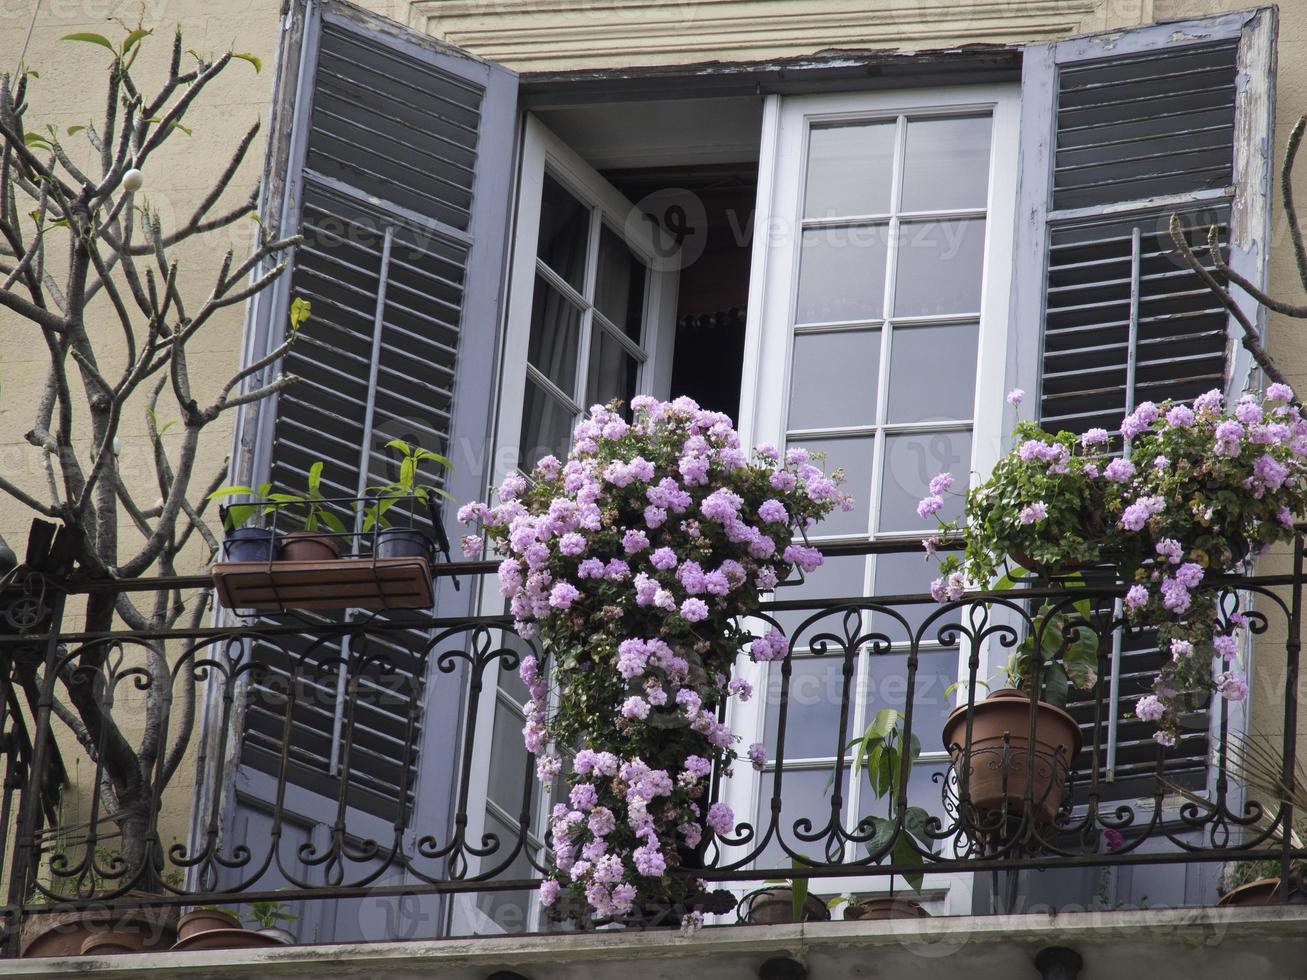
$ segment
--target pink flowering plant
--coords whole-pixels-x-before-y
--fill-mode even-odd
[[[838,472],[828,477],[800,448],[782,455],[769,446],[745,452],[727,416],[702,410],[688,397],[665,403],[644,397],[633,399],[630,424],[615,407],[597,406],[577,425],[569,458],[544,457],[527,478],[515,473],[502,483],[497,505],[471,504],[459,518],[478,521],[503,559],[497,574],[520,634],[538,634],[550,664],[525,656],[519,668],[530,693],[524,739],[545,785],[565,773],[567,793],[553,809],[550,832],[555,870],[541,885],[542,903],[554,906],[564,888],[601,918],[619,918],[658,907],[691,912],[702,884],[691,874],[711,836],[732,833],[736,819],[728,806],[712,799],[713,776],[728,776],[737,757],[737,738],[721,720],[728,701],[752,696],[747,681],[731,677],[738,652],[747,649],[755,661],[773,661],[788,654],[788,639],[776,628],[755,637],[743,622],[760,608],[761,596],[798,568],[809,573],[822,563],[820,551],[802,542],[803,530],[838,506],[851,507]],[[759,769],[767,759],[761,744],[743,753]],[[482,540],[471,535],[464,548],[476,552]],[[563,748],[577,749],[569,766]]]
[[[990,478],[968,492],[965,517],[941,527],[965,538],[965,558],[946,557],[931,592],[940,600],[960,598],[969,582],[990,583],[1003,564],[1048,571],[1111,561],[1127,587],[1123,607],[1133,624],[1157,629],[1161,648],[1170,655],[1154,681],[1153,692],[1136,703],[1138,717],[1158,724],[1157,742],[1174,746],[1183,716],[1214,691],[1234,702],[1247,696],[1247,684],[1236,665],[1242,614],[1223,618],[1212,595],[1199,599],[1195,592],[1218,576],[1239,572],[1269,546],[1292,538],[1295,518],[1307,509],[1307,425],[1288,385],[1271,384],[1263,396],[1244,394],[1228,411],[1221,391],[1210,391],[1189,404],[1144,402],[1125,418],[1117,434],[1096,428],[1078,437],[1065,432],[1049,436],[1027,421],[1017,425],[1017,447],[999,462]],[[938,512],[935,486],[922,503],[922,513]],[[1122,452],[1108,457],[1114,435]]]

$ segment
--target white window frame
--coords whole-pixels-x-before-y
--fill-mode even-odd
[[[943,115],[992,111],[993,123],[977,360],[977,379],[972,424],[972,480],[984,478],[1000,456],[1003,442],[1004,384],[1009,343],[1019,132],[1019,87],[1016,83],[790,97],[770,96],[766,105],[759,175],[739,427],[745,444],[785,444],[787,399],[776,395],[788,391],[792,359],[808,137],[814,123],[853,122],[910,114]],[[723,782],[723,793],[738,819],[752,822],[770,781],[737,767],[737,776]],[[969,883],[958,875],[927,875],[922,894],[941,897],[948,913],[961,913],[970,909]],[[766,697],[732,705],[731,727],[745,744],[764,740]],[[875,893],[889,890],[885,878],[813,880],[814,891]],[[736,669],[761,692],[767,690],[767,665],[755,665],[742,655]],[[920,539],[921,532],[866,533],[867,541]],[[877,439],[873,484],[882,480],[883,439]],[[959,650],[959,676],[964,678],[970,651],[964,643]],[[870,595],[875,562],[867,562],[863,594]],[[860,697],[853,729],[859,733],[866,724]],[[923,755],[922,762],[947,760],[941,752]],[[988,657],[981,651],[981,678],[988,676]],[[881,388],[886,384],[887,359],[881,356]]]
[[[542,197],[546,172],[592,211],[585,275],[585,293],[593,294],[597,270],[599,222],[606,222],[647,265],[642,361],[637,372],[636,391],[666,398],[670,389],[680,263],[673,243],[653,223],[636,213],[635,206],[534,115],[526,114],[523,125],[516,214],[508,274],[508,299],[499,375],[492,470],[494,487],[517,468],[527,377],[543,377],[527,360],[533,301],[540,263],[537,256]],[[493,728],[498,708],[520,719],[523,709],[495,680],[498,671],[487,670],[479,703],[474,744],[488,753],[493,742]],[[489,799],[490,758],[488,754],[481,765],[474,766],[469,785],[467,839],[476,844],[486,829],[485,813],[490,806],[512,825],[518,816],[507,814]],[[480,912],[475,894],[454,900],[456,931],[486,932],[490,921]],[[577,391],[585,392],[592,329],[593,310],[585,310],[578,342]],[[503,601],[493,582],[483,586],[479,605],[482,616],[502,614]],[[536,819],[541,827],[549,804],[537,786]],[[539,914],[533,897],[528,922]],[[545,273],[551,282],[560,278],[551,271]],[[627,349],[637,346],[621,337]],[[502,853],[487,860],[502,861]]]

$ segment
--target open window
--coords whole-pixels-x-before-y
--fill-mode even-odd
[[[1157,220],[1174,210],[1227,228],[1232,263],[1255,282],[1264,278],[1266,160],[1234,143],[1234,133],[1268,137],[1271,12],[1221,15],[1184,32],[1171,25],[1024,49],[1022,76],[905,80],[834,68],[810,87],[763,65],[728,92],[698,92],[692,79],[665,95],[606,93],[522,109],[516,75],[334,0],[323,0],[287,31],[269,214],[309,233],[283,286],[256,301],[246,360],[275,347],[291,295],[310,297],[315,312],[285,369],[305,378],[274,406],[241,418],[236,446],[240,481],[300,479],[317,457],[344,496],[386,475],[385,441],[398,435],[455,459],[446,487],[464,502],[546,453],[565,454],[574,420],[596,401],[685,394],[736,419],[745,441],[806,448],[845,472],[859,506],[814,528],[814,540],[840,547],[916,541],[927,528],[913,508],[933,473],[949,468],[960,487],[990,470],[1013,419],[1002,393],[1020,385],[1056,424],[1096,424],[1145,398],[1188,397],[1197,383],[1241,386],[1248,371],[1222,317],[1166,258]],[[435,678],[424,632],[395,628],[387,654],[401,683],[370,700],[340,667],[299,688],[293,662],[341,664],[352,655],[348,638],[331,650],[294,634],[251,685],[246,707],[207,749],[212,773],[235,767],[230,798],[214,800],[207,780],[195,832],[323,836],[322,813],[341,811],[377,841],[402,826],[439,836],[462,819],[467,841],[518,840],[521,817],[544,812],[521,739],[523,686],[505,670],[481,687],[474,716],[463,716],[468,679],[457,670]],[[451,904],[321,903],[304,939],[518,931],[536,924],[533,896],[489,892]],[[832,737],[831,667],[800,646],[792,664],[810,699],[791,693],[784,820],[830,798],[829,774],[844,745]],[[919,647],[915,715],[925,754],[908,791],[913,803],[936,808],[943,746],[934,741],[969,650],[941,641]],[[918,556],[842,554],[785,597],[830,598],[923,592],[933,573]],[[856,651],[850,737],[882,706],[903,707],[906,646]],[[1120,719],[1131,703],[1124,648],[1101,733],[1123,767],[1136,764]],[[436,598],[441,616],[503,613],[492,581],[456,593],[446,580]],[[746,743],[776,741],[775,698],[759,697],[731,720]],[[755,820],[773,776],[738,773],[725,792],[740,820]],[[840,819],[851,825],[875,810],[859,786],[842,787]],[[927,880],[937,906],[962,912],[970,899],[946,879]],[[532,830],[508,874],[525,878],[545,842]],[[418,859],[388,886],[444,873]],[[740,663],[760,693],[773,689],[770,668]],[[453,745],[478,750],[463,785]],[[279,690],[308,692],[292,705]]]

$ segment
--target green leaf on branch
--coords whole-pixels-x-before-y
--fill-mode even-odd
[[[104,47],[117,57],[119,53],[109,39],[99,34],[87,32],[78,32],[63,36],[62,40],[89,43]]]
[[[289,316],[292,334],[297,333],[303,324],[308,320],[311,313],[311,303],[307,300],[297,296],[291,301]]]
[[[261,73],[262,63],[260,58],[253,54],[246,52],[231,52],[231,57],[237,59],[245,61],[251,64],[257,73]]]
[[[139,42],[145,37],[149,36],[153,33],[151,29],[137,28],[130,33],[124,41],[122,51],[124,55],[128,52]]]

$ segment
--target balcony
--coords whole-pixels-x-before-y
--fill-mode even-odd
[[[521,976],[667,976],[685,956],[715,977],[756,977],[764,964],[804,963],[813,976],[844,976],[872,955],[894,976],[934,976],[940,956],[996,976],[1039,975],[1032,959],[1043,947],[1072,946],[1086,956],[1090,978],[1125,969],[1179,977],[1220,964],[1255,975],[1288,975],[1304,917],[1297,888],[1283,886],[1258,907],[1217,906],[1221,874],[1252,860],[1289,883],[1307,854],[1295,827],[1294,793],[1268,794],[1252,770],[1278,767],[1281,784],[1299,787],[1297,690],[1304,574],[1301,535],[1284,572],[1204,583],[1223,616],[1246,615],[1253,636],[1255,711],[1242,702],[1195,703],[1178,744],[1163,748],[1131,711],[1159,654],[1120,614],[1123,586],[1107,572],[937,603],[929,595],[829,596],[815,579],[779,589],[764,613],[789,635],[791,654],[755,670],[757,712],[726,720],[757,731],[770,750],[763,773],[715,774],[714,793],[735,803],[736,828],[701,847],[693,871],[717,895],[700,933],[677,931],[678,910],[612,926],[542,912],[534,893],[547,866],[539,785],[512,720],[517,663],[532,647],[504,616],[447,617],[409,610],[280,609],[225,617],[219,626],[90,635],[76,631],[71,610],[89,594],[126,589],[187,603],[212,585],[208,576],[117,582],[69,582],[21,567],[6,583],[0,674],[4,777],[0,809],[6,955],[15,956],[50,924],[93,911],[101,925],[215,905],[244,918],[272,906],[295,945],[222,952],[167,950],[110,958],[23,959],[9,964],[5,975],[74,976],[98,969],[133,977],[210,967],[232,977],[315,971],[329,942],[341,975],[406,974],[444,964],[450,976],[487,977],[504,967]],[[1066,611],[1085,604],[1098,652],[1097,681],[1067,700],[1074,735],[1050,739],[1028,705],[987,742],[979,731],[989,680],[1047,603]],[[106,734],[67,723],[69,698],[86,698],[156,743],[141,774],[147,805],[125,814],[116,802],[125,788],[105,779]],[[886,706],[899,711],[903,745],[920,740],[921,758],[901,761],[899,791],[879,796],[847,745]],[[748,894],[778,880],[801,881],[835,909],[834,921],[750,925]],[[928,917],[838,922],[844,906],[886,896],[917,901]],[[437,590],[492,581],[494,562],[435,565]],[[831,559],[918,553],[915,543],[826,548]]]

